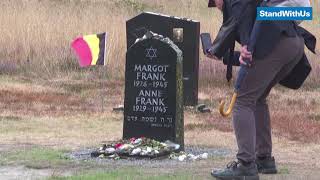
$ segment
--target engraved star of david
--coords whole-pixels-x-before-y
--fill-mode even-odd
[[[151,47],[146,49],[147,54],[146,55],[147,58],[150,58],[151,61],[153,58],[157,58],[157,54],[155,53],[157,53],[157,49],[154,49],[151,45]]]

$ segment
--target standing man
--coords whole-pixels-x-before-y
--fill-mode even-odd
[[[212,171],[212,176],[221,179],[259,179],[258,172],[272,174],[277,172],[274,158],[272,155],[272,144],[269,107],[266,99],[274,86],[289,75],[303,57],[304,51],[304,42],[297,31],[297,25],[292,21],[283,21],[279,22],[265,21],[261,29],[261,33],[258,37],[255,49],[253,53],[248,51],[247,47],[252,29],[256,17],[256,8],[261,2],[254,0],[209,0],[209,7],[216,7],[222,11],[224,22],[212,47],[207,54],[208,57],[220,59],[226,52],[233,52],[235,40],[241,44],[241,54],[239,60],[241,64],[245,64],[244,59],[248,59],[252,64],[248,71],[248,73],[244,79],[238,92],[238,96],[233,113],[233,124],[238,147],[237,160],[228,164],[224,170],[218,171]],[[234,31],[229,29],[234,27]]]

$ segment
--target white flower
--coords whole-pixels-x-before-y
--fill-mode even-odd
[[[180,161],[184,161],[185,160],[187,156],[186,155],[183,155],[179,156],[178,160]]]
[[[104,158],[105,157],[104,154],[102,154],[98,157],[100,158]]]
[[[194,156],[190,159],[193,161],[197,160],[199,157],[200,156]]]
[[[115,152],[115,148],[107,148],[105,151],[106,153],[111,154]]]
[[[176,150],[180,149],[180,145],[178,144],[175,145],[175,150]]]
[[[149,153],[145,150],[141,150],[143,151],[139,154],[142,156],[144,156],[148,154]]]
[[[203,159],[208,159],[208,153],[204,153],[200,155],[200,158]]]
[[[151,153],[152,152],[152,148],[151,147],[147,147],[146,151],[148,152],[146,153]]]
[[[196,156],[192,154],[188,154],[187,156],[189,160],[196,160],[198,158]]]
[[[131,155],[136,155],[140,154],[142,150],[140,149],[142,148],[138,148],[134,149],[131,153]]]
[[[164,146],[162,147],[166,147],[169,146],[165,143],[161,142],[160,145]]]
[[[139,144],[143,141],[141,140],[143,139],[139,138],[137,139],[132,143],[136,145],[137,144]]]

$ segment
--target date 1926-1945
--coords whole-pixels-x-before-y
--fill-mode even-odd
[[[167,88],[168,86],[168,82],[156,81],[151,82],[149,83],[146,81],[134,81],[134,87],[141,87],[148,88],[146,87],[159,88]]]

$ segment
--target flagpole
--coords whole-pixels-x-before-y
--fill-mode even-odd
[[[101,112],[105,111],[104,110],[104,104],[103,89],[103,73],[102,71],[100,74],[100,90],[101,88],[100,92],[101,106]],[[103,71],[103,67],[102,70]]]
[[[101,110],[103,113],[104,109],[104,99],[103,86],[104,88],[103,83],[104,78],[105,80],[106,72],[104,72],[104,68],[102,68],[101,81]],[[105,46],[104,51],[104,60],[103,67],[106,66],[107,49],[107,34],[105,31],[105,44],[104,48]]]

